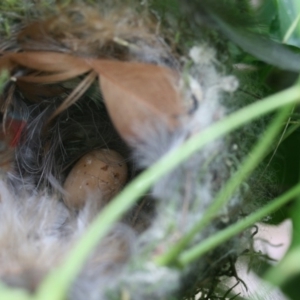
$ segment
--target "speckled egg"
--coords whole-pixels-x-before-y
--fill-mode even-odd
[[[75,165],[68,175],[64,184],[65,194],[63,200],[68,207],[72,209],[80,209],[88,201],[96,201],[98,209],[104,205],[119,192],[126,182],[128,173],[127,166],[122,156],[114,150],[104,149],[99,150],[95,150],[83,156]]]

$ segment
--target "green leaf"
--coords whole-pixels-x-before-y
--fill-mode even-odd
[[[230,7],[226,6],[226,2],[213,0],[201,0],[203,1],[193,2],[188,5],[182,4],[183,10],[187,18],[193,18],[200,26],[202,21],[207,18],[218,27],[218,29],[222,32],[231,40],[239,46],[245,51],[256,57],[264,62],[284,70],[288,70],[298,72],[300,71],[300,54],[288,48],[286,45],[273,41],[267,37],[257,33],[250,29],[258,25],[256,20],[249,14],[241,14],[237,16],[235,10]]]
[[[299,290],[300,274],[292,278],[286,283],[281,287],[282,291],[288,296],[290,300],[298,300],[299,298]]]
[[[300,47],[300,5],[298,0],[276,0],[278,8],[278,13],[280,25],[281,36],[283,41],[288,44]]]
[[[32,300],[32,298],[30,294],[26,291],[18,288],[13,288],[7,287],[1,283],[0,284],[0,298],[4,300]]]

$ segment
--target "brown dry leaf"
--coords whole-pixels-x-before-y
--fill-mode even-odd
[[[12,53],[6,55],[6,62],[8,59],[11,64],[17,64],[38,71],[27,75],[17,77],[17,85],[26,96],[33,101],[38,101],[39,97],[48,96],[55,96],[60,94],[64,91],[61,87],[48,85],[50,83],[54,83],[64,81],[81,75],[91,70],[91,66],[85,62],[85,59],[80,57],[74,56],[69,54],[61,53],[38,51],[34,51],[30,52]],[[81,85],[65,100],[73,99],[73,103],[85,92],[87,88]],[[66,108],[70,106],[69,103],[64,102],[62,106]],[[82,91],[78,95],[78,88],[82,88]],[[42,72],[45,72],[49,74],[40,73]],[[91,80],[89,80],[89,84],[91,84]],[[36,84],[40,82],[40,86]],[[95,76],[93,78],[94,81]]]
[[[109,114],[116,128],[124,139],[129,142],[136,136],[138,131],[135,127],[139,126],[155,124],[159,121],[164,122],[172,129],[176,126],[179,117],[183,112],[179,93],[177,88],[179,76],[176,72],[168,68],[149,64],[98,59],[89,59],[71,55],[71,54],[41,51],[31,51],[27,52],[15,53],[6,54],[2,65],[11,65],[16,64],[37,71],[28,75],[18,77],[17,83],[26,94],[31,94],[31,97],[36,98],[36,93],[31,91],[31,83],[42,83],[46,84],[67,80],[76,77],[89,71],[94,70],[94,72],[90,72],[60,106],[51,117],[51,119],[77,101],[80,96],[85,92],[99,74],[101,88]],[[45,89],[50,93],[54,91],[47,90],[47,85],[45,85]],[[30,86],[26,86],[27,82]]]
[[[55,83],[68,80],[69,79],[76,77],[83,74],[82,70],[80,69],[71,69],[65,72],[62,72],[49,75],[42,75],[38,74],[34,75],[29,75],[18,77],[18,81],[21,81],[31,83],[42,83],[44,84]]]
[[[91,60],[90,63],[93,68],[100,76],[100,84],[106,106],[114,125],[122,137],[128,142],[138,135],[136,127],[140,127],[144,125],[154,124],[158,121],[164,121],[172,130],[176,125],[178,120],[178,116],[183,113],[179,92],[176,86],[178,86],[178,76],[176,72],[167,68],[155,65],[141,63],[125,62],[106,60]]]
[[[87,72],[92,68],[83,58],[64,53],[51,52],[43,51],[32,51],[30,52],[25,52],[6,54],[12,63],[13,62],[25,67],[36,70],[44,72],[53,72],[62,73],[69,72],[77,75],[69,77],[70,78]]]

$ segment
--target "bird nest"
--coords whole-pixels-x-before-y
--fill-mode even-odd
[[[193,43],[177,43],[174,38],[176,31],[154,10],[144,5],[110,5],[104,2],[98,5],[74,4],[43,8],[41,14],[30,8],[20,21],[13,18],[9,37],[1,42],[0,66],[2,79],[1,107],[2,119],[1,144],[1,173],[0,278],[6,285],[24,288],[37,295],[52,285],[56,291],[51,299],[180,299],[228,299],[233,293],[231,287],[218,287],[224,276],[235,277],[238,283],[242,281],[236,272],[235,263],[238,256],[251,247],[252,238],[250,229],[205,254],[191,259],[182,255],[183,250],[194,246],[240,219],[247,210],[244,200],[246,191],[242,188],[226,200],[227,204],[213,217],[208,209],[214,202],[221,188],[236,168],[238,155],[233,150],[235,145],[231,137],[215,139],[197,137],[213,124],[224,118],[228,110],[228,99],[233,96],[239,81],[233,76],[224,75],[226,67],[219,62],[217,51],[205,29],[201,40],[190,38]],[[193,139],[197,141],[199,150],[191,143]]]

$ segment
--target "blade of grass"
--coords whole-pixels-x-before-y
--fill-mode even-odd
[[[295,34],[296,33],[298,40],[298,48],[300,44],[300,42],[299,44],[300,40],[299,42],[300,34],[300,25],[299,21],[300,21],[299,19],[295,29],[294,30]],[[296,14],[298,15],[298,19],[300,15],[300,2],[298,0],[294,0],[294,2],[296,9]]]
[[[278,14],[278,20],[280,24],[280,30],[282,39],[284,43],[292,45],[299,47],[299,38],[300,34],[299,27],[300,14],[298,0],[276,0],[277,4]]]
[[[31,295],[26,291],[21,289],[15,288],[13,289],[4,285],[1,282],[0,285],[0,293],[1,299],[10,300],[29,300],[31,299]]]
[[[259,181],[261,179],[269,167],[277,152],[279,147],[283,141],[286,136],[286,133],[292,117],[291,116],[294,111],[295,107],[294,105],[291,111],[291,114],[286,123],[283,131],[273,151],[273,153],[268,161],[268,162],[259,177]],[[272,146],[270,150],[271,151],[266,152],[266,156],[267,155],[271,152],[272,148]]]
[[[281,144],[284,141],[297,130],[300,126],[300,122],[295,124],[294,124],[289,127],[284,134],[283,139],[282,137]],[[275,147],[271,150],[275,150],[276,146]]]
[[[238,170],[228,181],[225,186],[216,196],[211,206],[206,210],[204,215],[184,237],[167,252],[156,258],[154,261],[160,265],[168,265],[175,261],[179,254],[198,233],[215,218],[220,209],[227,203],[234,192],[244,181],[260,162],[268,151],[269,147],[281,128],[283,122],[287,117],[290,111],[290,105],[281,111],[272,123],[271,123],[263,136],[247,157]]]
[[[298,15],[294,21],[292,23],[288,29],[285,35],[284,34],[283,43],[287,43],[290,38],[295,30],[296,30],[299,25],[300,19],[300,14],[298,14]]]
[[[250,226],[259,221],[266,216],[267,216],[274,212],[300,194],[300,184],[298,184],[280,197],[278,197],[271,202],[260,209],[256,212],[250,215],[236,223],[217,233],[203,241],[198,245],[184,252],[179,256],[178,261],[180,265],[184,266],[199,258],[206,253],[212,249],[225,242],[234,236],[246,229]],[[300,265],[296,268],[300,269]]]
[[[50,300],[63,300],[70,285],[74,280],[78,274],[91,251],[108,232],[112,226],[121,216],[125,212],[133,205],[138,198],[150,188],[152,184],[162,176],[169,172],[191,155],[202,148],[211,141],[228,133],[248,122],[283,106],[295,103],[300,100],[300,86],[295,86],[286,90],[266,98],[258,102],[252,104],[240,110],[211,126],[202,132],[192,137],[181,146],[166,155],[151,167],[144,172],[129,185],[108,205],[103,210],[93,222],[70,254],[63,265],[59,268],[51,272],[40,285],[37,291],[35,299]]]

